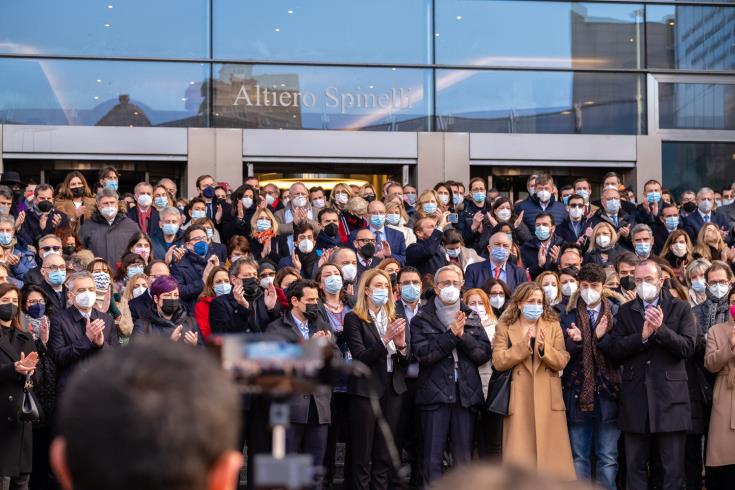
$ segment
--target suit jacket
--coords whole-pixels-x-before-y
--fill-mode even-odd
[[[57,294],[51,286],[44,280],[39,285],[46,295],[50,304],[50,309],[47,305],[47,315],[50,319],[53,314],[59,313],[65,310],[67,306],[67,297],[68,291],[65,285],[62,288],[61,294]]]
[[[403,233],[385,226],[381,232],[383,235],[383,240],[387,241],[391,249],[391,256],[400,262],[401,266],[406,265],[406,249],[405,238]],[[359,230],[353,230],[350,236],[350,243],[353,243]]]
[[[636,221],[633,214],[626,213],[623,209],[619,209],[617,217],[617,226],[612,220],[601,208],[600,208],[590,220],[590,226],[593,228],[603,221],[609,224],[618,232],[620,228],[627,226],[632,230],[636,223]],[[627,250],[632,251],[633,249],[632,243],[629,237],[619,237],[618,244]]]
[[[210,304],[209,318],[212,334],[243,333],[256,333],[263,332],[268,324],[280,317],[281,308],[278,301],[272,310],[268,310],[264,301],[264,297],[262,293],[255,299],[249,302],[251,307],[246,309],[237,302],[231,293],[216,297]]]
[[[57,227],[53,222],[53,218],[58,214],[61,218],[58,227],[64,227],[69,226],[69,220],[66,214],[54,209],[50,212],[44,228],[41,228],[40,217],[34,209],[30,209],[26,211],[24,221],[16,234],[17,241],[20,246],[25,247],[29,245],[36,246],[38,239],[48,234],[52,234]]]
[[[681,226],[687,233],[694,244],[697,242],[697,236],[705,221],[697,209],[694,212],[683,218]],[[716,225],[721,229],[729,230],[729,221],[721,214],[713,212],[710,215],[710,222]]]
[[[290,404],[290,419],[291,423],[307,424],[308,420],[310,403],[313,397],[318,413],[319,424],[331,424],[331,391],[319,391],[314,394],[296,394],[292,396]],[[290,310],[281,317],[270,323],[266,328],[265,332],[282,338],[290,343],[303,344],[305,341],[301,332],[296,324]],[[329,324],[325,323],[320,315],[317,320],[309,322],[309,338],[319,331],[332,332]],[[334,345],[336,356],[341,355]]]
[[[152,310],[151,307],[153,301],[148,291],[135,298],[128,301],[128,306],[130,310],[133,323],[140,319],[150,320]]]
[[[418,239],[406,249],[406,265],[417,268],[421,277],[427,274],[433,275],[438,269],[448,264],[447,255],[445,251],[441,246],[442,232],[435,229],[431,236],[426,239]]]
[[[159,221],[160,219],[158,210],[154,206],[150,205],[151,212],[147,222],[147,226],[146,229],[140,229],[144,232],[151,236],[156,232],[160,231]],[[137,225],[139,225],[138,216],[138,211],[137,207],[133,207],[128,210],[126,214],[129,219],[133,221]],[[163,259],[163,257],[159,257],[157,258]]]
[[[493,265],[492,261],[488,260],[482,262],[478,262],[471,264],[466,268],[465,275],[465,289],[478,288],[482,288],[486,281],[493,277]],[[530,280],[527,271],[507,261],[505,266],[506,278],[505,282],[512,292],[516,287],[522,283]]]
[[[716,213],[725,219],[728,223],[728,227],[731,229],[735,228],[735,202],[730,204],[723,206],[717,208]]]
[[[557,263],[552,259],[551,252],[554,247],[563,245],[563,241],[557,234],[552,235],[548,246],[546,250],[546,261],[543,267],[539,266],[538,253],[542,243],[535,237],[533,241],[526,241],[521,248],[521,254],[522,262],[529,272],[530,276],[535,279],[542,271],[552,271],[556,269]]]
[[[70,376],[79,363],[103,350],[114,346],[118,344],[117,330],[113,318],[109,315],[93,309],[90,317],[90,321],[101,319],[105,322],[104,335],[104,343],[101,348],[90,341],[85,332],[86,320],[77,308],[72,306],[51,316],[50,335],[48,345],[51,356],[57,368],[57,395],[61,395]]]
[[[407,358],[399,352],[393,355],[393,372],[392,379],[387,370],[387,360],[388,352],[373,321],[365,322],[358,317],[352,310],[344,318],[344,334],[353,360],[361,362],[369,368],[372,374],[370,378],[351,376],[348,381],[348,393],[364,397],[382,397],[386,389],[392,387],[396,394],[400,395],[406,392],[405,373],[407,366]],[[375,391],[372,393],[370,382]],[[391,378],[393,385],[388,385]]]
[[[694,355],[697,338],[697,330],[691,308],[687,302],[673,297],[663,289],[658,302],[665,314],[661,328],[644,343],[641,338],[644,321],[644,304],[639,298],[620,306],[613,330],[597,342],[600,348],[610,359],[623,365],[618,424],[622,431],[634,433],[652,433],[690,430],[692,425],[690,399],[685,359]]]
[[[570,218],[568,218],[555,228],[555,233],[563,242],[576,243],[580,236],[583,236],[585,231],[590,225],[590,221],[584,218],[579,222],[578,234],[577,234]]]

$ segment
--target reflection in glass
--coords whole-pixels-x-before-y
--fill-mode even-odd
[[[667,68],[701,70],[735,70],[735,7],[676,5],[648,5],[646,9],[647,27],[647,65],[652,68]]]
[[[639,4],[622,4],[516,1],[437,0],[435,38],[437,63],[486,66],[550,67],[587,69],[606,68],[642,68],[643,18],[643,6]]]
[[[321,67],[262,65],[221,64],[213,67],[213,120],[216,127],[226,127],[290,129],[330,129],[398,131],[423,131],[428,129],[430,110],[431,71],[422,69]]]
[[[142,57],[206,57],[209,53],[209,0],[126,0],[122,1],[76,0],[69,2],[53,0],[2,1],[2,11],[0,15],[0,53],[28,54],[137,56]]]
[[[240,60],[287,61],[311,61],[389,63],[431,63],[431,36],[430,32],[431,0],[373,0],[369,2],[358,0],[272,0],[264,1],[218,0],[213,3],[213,49],[215,58]]]
[[[683,83],[659,83],[659,127],[669,129],[716,129],[735,130],[735,84],[705,84]]]
[[[209,68],[207,64],[107,61],[37,60],[13,59],[0,59],[0,123],[9,124],[60,125],[141,126],[203,127],[207,125],[207,102],[204,96]]]
[[[436,70],[436,130],[446,131],[510,133],[616,134],[644,134],[644,81],[641,75],[633,74],[555,72],[450,70]]]
[[[701,143],[679,142],[664,142],[662,148],[662,156],[663,184],[665,188],[670,189],[675,193],[677,200],[683,190],[696,190],[704,186],[710,187],[717,190],[730,187],[733,180],[732,168],[735,164],[735,143]]]

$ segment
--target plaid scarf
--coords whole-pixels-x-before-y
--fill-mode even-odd
[[[595,333],[591,326],[586,304],[580,297],[577,301],[577,318],[582,336],[583,347],[582,352],[582,386],[579,401],[582,412],[594,412],[595,389],[598,384],[601,391],[608,394],[612,400],[616,400],[620,387],[621,381],[620,374],[599,349],[594,337]],[[598,324],[603,316],[607,319],[607,334],[612,330],[613,322],[610,302],[603,298],[601,311],[598,320]]]

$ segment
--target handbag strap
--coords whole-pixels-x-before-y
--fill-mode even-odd
[[[29,374],[26,374],[25,384],[24,386],[24,390],[29,390],[33,388],[34,386],[30,372]]]

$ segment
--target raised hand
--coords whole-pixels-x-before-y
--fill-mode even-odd
[[[4,258],[6,264],[12,267],[18,264],[21,258],[15,255],[11,252],[12,253],[8,253]]]
[[[26,356],[22,351],[20,355],[20,360],[15,362],[14,365],[15,371],[19,374],[25,376],[29,374],[33,374],[37,365],[38,359],[38,355],[35,351]]]
[[[21,211],[18,215],[15,222],[15,227],[16,231],[19,230],[24,222],[26,216],[26,212],[25,211]]]
[[[464,334],[464,329],[465,323],[467,318],[465,313],[459,310],[456,315],[455,320],[451,326],[451,331],[455,336],[460,337]]]
[[[170,336],[171,340],[175,341],[173,342],[178,342],[182,335],[183,327],[182,325],[178,325],[174,330]]]
[[[215,217],[215,221],[218,225],[220,223],[222,218],[223,212],[223,208],[221,204],[218,204],[216,207]]]
[[[545,333],[544,329],[539,326],[538,330],[537,331],[537,344],[540,350],[541,349],[542,349],[545,343]]]
[[[266,306],[268,310],[272,310],[275,306],[277,301],[277,292],[275,287],[273,283],[270,283],[264,291],[264,301]]]
[[[574,322],[572,323],[570,328],[567,329],[567,332],[571,340],[575,342],[581,342],[582,340],[582,336],[581,332]]]
[[[57,213],[54,213],[52,217],[52,224],[55,229],[61,222],[62,220],[62,215]]]
[[[406,346],[405,336],[406,324],[406,320],[403,318],[398,318],[392,322],[390,326],[392,328],[394,328],[395,334],[393,338],[394,342],[397,346]]]
[[[539,267],[544,267],[546,263],[547,259],[547,247],[542,244],[539,248],[538,255],[537,260],[538,258],[538,263]]]
[[[606,316],[602,316],[599,321],[598,324],[595,329],[595,334],[598,340],[599,339],[600,339],[607,333],[608,329],[608,319]]]
[[[560,245],[556,245],[551,248],[550,256],[551,255],[552,262],[557,262],[560,252]]]
[[[198,342],[198,333],[189,331],[184,334],[184,342],[190,345],[196,346]]]
[[[293,266],[296,270],[301,271],[302,265],[299,258],[297,253],[294,251],[291,256]]]
[[[249,302],[245,299],[243,290],[243,286],[241,284],[234,286],[233,291],[232,289],[233,296],[238,304],[242,306],[247,309],[249,308]]]
[[[619,228],[618,233],[620,236],[625,237],[629,236],[630,230],[630,225],[626,225],[626,226]]]
[[[514,228],[516,228],[522,223],[524,214],[524,213],[523,209],[519,214],[517,218],[514,223]]]
[[[49,320],[47,316],[43,316],[40,326],[39,333],[39,337],[43,344],[45,345],[48,343],[50,331],[50,327]]]

